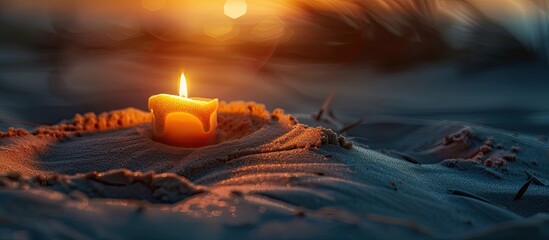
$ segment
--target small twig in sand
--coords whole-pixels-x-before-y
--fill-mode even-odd
[[[545,185],[541,180],[531,173],[527,171],[525,171],[526,175],[530,178],[532,178],[534,184],[542,186],[546,186]]]
[[[327,108],[332,100],[334,95],[332,92],[326,99],[321,107],[315,117],[315,120],[318,121],[321,119],[324,112]]]
[[[341,128],[338,132],[338,134],[342,134],[347,131],[359,125],[364,121],[364,117],[361,118],[356,121]]]
[[[414,158],[410,156],[403,154],[401,154],[401,157],[405,160],[411,163],[416,164],[421,164],[421,162],[420,162]]]
[[[513,200],[514,201],[518,200],[524,195],[526,191],[529,187],[533,180],[533,178],[529,178],[519,190],[515,196]]]
[[[497,204],[482,197],[465,191],[454,189],[450,189],[449,192],[455,195],[466,197],[467,197],[485,202],[490,204],[498,206],[497,205]]]
[[[339,119],[337,117],[331,108],[329,109],[328,110],[328,117],[329,115],[332,119],[337,120]]]

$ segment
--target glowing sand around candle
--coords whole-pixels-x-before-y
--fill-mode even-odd
[[[192,98],[187,98],[187,88],[185,76],[182,73],[180,83],[180,96],[165,94],[154,95],[149,98],[148,106],[153,116],[152,127],[153,139],[173,146],[184,147],[199,147],[211,144],[215,142],[216,135],[217,119],[218,99]]]

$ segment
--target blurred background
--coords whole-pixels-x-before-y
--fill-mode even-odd
[[[108,111],[128,107],[146,109],[148,96],[160,93],[177,94],[180,74],[183,70],[189,82],[189,96],[214,97],[227,101],[237,100],[254,101],[266,104],[269,109],[282,108],[291,113],[309,114],[317,112],[326,98],[333,93],[330,111],[344,119],[388,115],[423,119],[464,121],[533,134],[549,134],[549,0],[230,0],[47,0],[0,0],[0,131],[12,126],[30,128],[43,124],[50,124],[72,117],[75,113]]]

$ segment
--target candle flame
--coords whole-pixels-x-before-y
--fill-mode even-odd
[[[224,11],[225,15],[231,18],[236,19],[246,14],[247,10],[247,5],[246,0],[227,0],[225,3],[224,7]]]
[[[180,85],[179,94],[182,98],[183,97],[187,98],[188,97],[187,82],[184,73],[181,73],[180,81]]]

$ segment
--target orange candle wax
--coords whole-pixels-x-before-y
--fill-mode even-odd
[[[182,73],[180,85],[180,96],[165,94],[154,95],[149,98],[148,106],[153,116],[152,128],[153,140],[174,146],[183,147],[199,147],[215,143],[217,120],[218,99],[192,98],[187,98],[187,90],[185,77]]]

